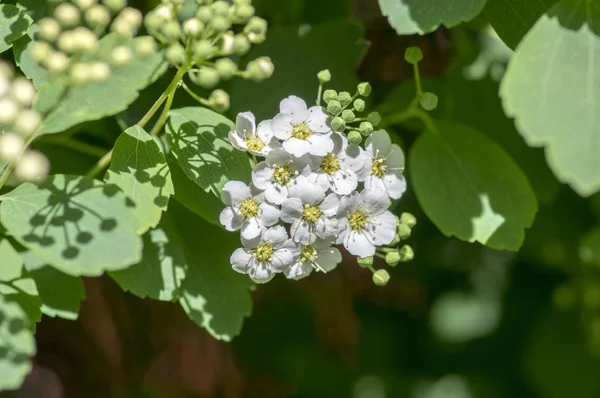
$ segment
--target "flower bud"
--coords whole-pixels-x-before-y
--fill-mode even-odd
[[[54,16],[63,28],[70,28],[78,25],[80,21],[81,14],[79,9],[71,3],[65,2],[58,5],[54,11]]]
[[[163,24],[160,29],[161,33],[169,40],[172,42],[178,41],[182,35],[181,27],[179,23],[175,21],[170,21]]]
[[[72,1],[80,10],[84,11],[96,4],[97,0],[72,0]]]
[[[395,267],[400,261],[400,256],[398,252],[396,251],[393,251],[386,253],[385,260],[388,265],[392,267]]]
[[[33,150],[27,150],[17,164],[14,171],[16,178],[22,181],[35,181],[47,176],[49,171],[50,165],[48,159],[40,152]]]
[[[236,55],[244,55],[250,50],[251,44],[247,38],[243,35],[239,34],[235,36],[233,42],[232,49],[232,53]]]
[[[258,34],[262,34],[262,35],[266,34],[268,26],[267,21],[259,17],[253,16],[248,22],[244,28],[244,32],[247,36],[251,33]]]
[[[364,100],[363,100],[359,98],[353,102],[353,108],[358,112],[363,112],[365,108],[366,105]]]
[[[250,5],[252,2],[252,0],[233,0],[233,2],[234,4],[239,6],[240,5]]]
[[[349,144],[352,145],[358,146],[360,145],[362,141],[362,137],[360,133],[358,131],[354,130],[353,130],[349,132],[347,136]]]
[[[124,36],[132,37],[136,34],[140,27],[142,23],[143,18],[141,12],[138,10],[130,7],[126,7],[128,8],[123,9],[119,15],[115,19],[111,27],[111,30],[119,35]]]
[[[406,49],[404,58],[408,63],[412,64],[416,64],[422,60],[423,59],[423,55],[421,49],[418,47],[410,47]]]
[[[48,43],[39,41],[35,41],[31,43],[31,53],[34,60],[39,63],[42,63],[42,61],[49,57],[49,56],[53,51],[52,47]]]
[[[352,101],[352,97],[349,92],[343,91],[339,93],[338,98],[338,102],[339,100],[343,107],[344,106],[348,105]]]
[[[346,122],[340,117],[334,117],[331,122],[331,127],[334,131],[338,132],[342,132],[344,131],[346,126]]]
[[[40,115],[35,111],[30,109],[25,109],[20,111],[14,123],[14,128],[20,133],[26,137],[34,133],[40,126],[42,121]]]
[[[220,76],[222,80],[227,80],[233,77],[239,68],[235,62],[228,58],[221,58],[216,61],[214,65]]]
[[[222,33],[226,31],[230,28],[231,24],[229,20],[227,18],[223,17],[214,17],[211,22],[210,25],[213,30],[217,33]]]
[[[416,225],[417,221],[415,216],[410,213],[405,212],[401,214],[400,219],[401,223],[403,223],[407,225],[411,228],[412,228]]]
[[[76,85],[82,85],[88,83],[91,79],[89,71],[89,66],[87,63],[79,62],[73,65],[70,70],[69,73],[71,84]]]
[[[337,114],[341,111],[342,107],[341,103],[339,101],[335,100],[330,100],[327,104],[327,111],[331,114],[333,115]]]
[[[179,43],[175,43],[170,45],[167,49],[165,53],[165,57],[168,62],[174,65],[181,65],[185,60],[186,55],[185,50]]]
[[[357,257],[357,262],[361,268],[367,268],[373,265],[374,259],[374,257],[372,256],[361,258],[363,257]]]
[[[20,110],[18,105],[15,101],[10,98],[4,98],[0,100],[0,124],[7,125],[11,125],[16,118]]]
[[[86,10],[84,14],[84,18],[86,22],[92,29],[97,30],[104,29],[110,23],[111,19],[110,11],[103,5],[98,4],[92,6]]]
[[[196,74],[191,74],[192,79],[194,83],[203,88],[209,89],[214,87],[218,84],[220,80],[218,72],[215,68],[203,66]]]
[[[91,80],[97,82],[101,82],[105,80],[109,77],[110,73],[110,66],[103,62],[92,62],[88,64],[89,66],[89,70],[88,72]]]
[[[428,111],[431,111],[437,108],[438,102],[438,97],[434,93],[428,92],[424,92],[420,98],[420,104],[422,108]]]
[[[408,245],[403,245],[398,251],[398,252],[400,256],[400,261],[404,262],[411,261],[414,257],[414,252],[412,248]]]
[[[146,56],[154,53],[157,49],[156,41],[152,37],[148,36],[144,36],[137,39],[135,44],[136,48],[136,53],[142,56]]]
[[[203,22],[196,18],[190,18],[183,23],[183,31],[185,35],[189,37],[196,38],[200,36],[205,27]]]
[[[0,135],[0,158],[5,162],[12,162],[17,161],[25,145],[24,138],[18,134],[8,132]]]
[[[253,44],[258,44],[263,43],[266,39],[266,35],[261,33],[256,33],[252,32],[247,35],[249,42]]]
[[[401,241],[401,239],[398,233],[396,233],[393,239],[390,243],[389,246],[394,246],[398,245]]]
[[[26,107],[31,106],[36,93],[35,89],[33,85],[30,81],[23,77],[17,77],[12,83],[11,91],[11,95],[21,104]]]
[[[247,76],[252,80],[256,81],[260,81],[265,80],[272,76],[274,70],[274,66],[269,57],[260,57],[248,63],[246,70]]]
[[[224,91],[219,89],[215,89],[211,94],[208,99],[209,105],[211,108],[220,113],[223,113],[229,110],[230,104],[230,98],[228,94]]]
[[[102,0],[105,6],[114,14],[116,14],[126,7],[127,0]]]
[[[46,17],[39,21],[39,26],[37,31],[36,36],[43,40],[50,42],[54,42],[58,37],[61,32],[61,27],[59,23],[56,19],[50,17]]]
[[[370,136],[373,131],[373,125],[369,122],[361,122],[361,123],[359,127],[359,132],[365,137],[366,137]]]
[[[207,24],[212,20],[213,16],[213,12],[210,6],[200,6],[197,10],[195,15],[199,20],[205,24]]]
[[[359,84],[358,84],[357,88],[360,95],[364,97],[368,97],[370,94],[372,90],[372,89],[371,85],[367,82],[363,82]]]
[[[196,42],[193,46],[192,51],[193,51],[194,59],[197,61],[205,60],[211,57],[215,53],[215,49],[209,40],[201,40]]]
[[[69,59],[67,55],[63,52],[55,51],[48,55],[48,56],[45,60],[45,64],[48,70],[55,73],[62,72],[66,70],[69,64]]]
[[[132,58],[132,52],[130,48],[126,46],[119,46],[115,48],[114,48],[111,54],[111,57],[113,61],[116,65],[123,65],[128,63]]]
[[[397,233],[398,235],[401,240],[405,240],[409,238],[411,234],[411,229],[408,224],[402,223],[400,223],[397,227]]]
[[[381,269],[376,271],[373,275],[373,283],[377,286],[385,286],[389,282],[390,276],[386,269]]]
[[[329,82],[331,79],[331,74],[329,70],[327,69],[326,69],[319,72],[318,71],[317,77],[319,81],[320,84],[323,84]]]
[[[356,117],[353,111],[348,109],[344,109],[346,110],[343,110],[341,116],[343,120],[347,123],[350,123],[354,121]]]
[[[325,103],[329,103],[330,101],[335,100],[337,101],[337,93],[335,90],[329,89],[327,90],[325,90],[323,94],[323,99]]]
[[[10,92],[12,84],[12,81],[8,78],[0,74],[0,98],[6,95]],[[0,65],[4,65],[1,62]]]
[[[255,10],[253,6],[249,4],[244,4],[242,5],[238,5],[234,7],[233,16],[233,22],[237,24],[246,24],[255,14]]]
[[[230,5],[228,2],[219,0],[215,1],[212,5],[212,10],[216,16],[224,17],[225,18],[229,18],[230,14]]]
[[[371,123],[374,126],[378,126],[381,121],[381,117],[379,113],[377,112],[371,112],[367,117],[367,121]]]

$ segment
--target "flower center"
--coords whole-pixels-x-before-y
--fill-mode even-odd
[[[308,205],[304,205],[304,209],[302,215],[303,220],[313,224],[317,222],[321,216],[321,210],[316,206]]]
[[[376,177],[381,177],[386,173],[387,169],[386,159],[384,158],[380,158],[373,161],[371,170],[373,175],[378,176]]]
[[[239,209],[242,214],[245,218],[250,218],[255,216],[258,214],[259,206],[257,202],[253,199],[247,198],[242,201],[239,206]]]
[[[262,263],[271,262],[273,255],[273,249],[270,242],[269,244],[268,242],[258,246],[254,249],[253,250],[253,255],[256,259],[257,260]]]
[[[298,124],[293,127],[292,134],[293,137],[302,140],[306,140],[312,133],[309,127],[304,122],[299,124]]]
[[[340,163],[335,155],[336,154],[330,153],[326,155],[322,161],[321,165],[321,169],[327,174],[332,174],[336,172],[340,169]]]
[[[291,180],[292,174],[287,165],[283,166],[277,167],[274,168],[273,180],[279,184],[284,185],[288,183]]]
[[[350,215],[348,220],[350,228],[355,231],[364,229],[367,219],[366,215],[362,212],[358,210],[357,210]]]
[[[257,136],[256,135],[252,135],[247,138],[246,139],[246,144],[249,150],[255,151],[259,151],[263,149],[264,148],[264,144],[262,140]]]
[[[318,256],[317,255],[317,250],[312,247],[313,246],[306,245],[302,251],[299,256],[299,260],[304,263],[315,263],[316,260]]]

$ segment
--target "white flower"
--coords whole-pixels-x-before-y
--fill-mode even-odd
[[[340,252],[337,248],[331,246],[331,241],[327,240],[317,239],[314,243],[307,245],[296,243],[292,251],[294,255],[294,260],[290,267],[286,268],[283,272],[288,279],[300,279],[309,275],[314,269],[325,273],[331,271],[342,261],[342,256]]]
[[[396,220],[393,214],[387,210],[390,202],[385,191],[376,189],[365,189],[360,194],[355,192],[348,196],[341,198],[338,215],[340,219],[340,234],[336,243],[343,243],[345,247],[351,254],[361,257],[367,257],[375,254],[375,246],[385,245],[390,243],[394,238],[396,231]]]
[[[374,189],[386,191],[388,196],[393,199],[399,199],[406,190],[406,181],[403,174],[405,159],[402,149],[397,145],[392,143],[387,131],[379,130],[373,132],[365,141],[366,152],[365,161],[365,166],[359,174],[359,179],[365,182],[365,189]]]
[[[236,249],[230,258],[232,268],[239,273],[248,274],[252,280],[258,283],[265,283],[272,279],[275,273],[281,272],[285,270],[292,264],[294,257],[291,249],[293,246],[284,227],[282,226],[277,226],[268,229],[260,236],[250,240],[242,239],[243,248]]]
[[[228,205],[221,213],[219,219],[222,225],[229,231],[235,231],[241,229],[241,234],[244,239],[253,239],[260,235],[262,231],[265,227],[270,227],[278,222],[280,211],[277,207],[264,202],[264,195],[260,194],[253,194],[250,187],[240,181],[229,181],[224,186],[222,192],[222,200]]]
[[[335,217],[337,213],[339,204],[339,197],[333,193],[325,197],[325,190],[318,185],[310,183],[305,177],[299,176],[295,185],[291,188],[289,193],[290,197],[282,204],[281,219],[285,222],[292,224],[290,230],[291,236],[293,241],[305,244],[309,244],[315,241],[318,237],[324,239],[337,237],[338,231],[338,227],[339,221]]]
[[[280,147],[281,145],[274,136],[271,126],[271,120],[267,120],[260,122],[256,127],[255,116],[250,112],[244,112],[238,114],[236,118],[236,130],[232,130],[229,134],[229,139],[233,147],[241,151],[246,151],[258,156],[265,156],[273,149]]]
[[[324,156],[315,159],[315,163],[319,165],[308,179],[322,186],[325,190],[330,189],[335,193],[341,195],[345,195],[349,194],[357,188],[358,182],[358,178],[356,172],[364,169],[366,157],[363,151],[359,146],[349,145],[346,137],[339,133],[332,133],[331,138],[334,145],[331,151]]]
[[[265,160],[257,164],[252,172],[252,180],[255,187],[264,191],[266,200],[272,203],[279,205],[283,203],[288,196],[289,190],[299,175],[308,175],[311,171],[311,163],[308,155],[294,159],[289,153],[282,149],[275,149],[268,154]]]
[[[323,156],[333,149],[333,144],[330,137],[331,130],[327,123],[327,115],[321,106],[314,106],[308,109],[306,103],[300,98],[293,95],[280,101],[280,113],[272,120],[272,128],[276,137],[283,141],[283,148],[295,157],[299,157],[309,153],[318,156]]]

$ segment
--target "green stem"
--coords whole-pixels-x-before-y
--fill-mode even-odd
[[[169,111],[170,111],[173,101],[176,90],[173,90],[169,95],[163,108],[163,110],[158,120],[153,127],[150,133],[151,136],[157,136],[163,127],[167,120]]]
[[[78,152],[90,155],[96,157],[101,158],[106,153],[105,149],[76,140],[69,139],[65,139],[61,137],[45,136],[40,142],[56,145],[62,146],[66,148],[72,149]]]
[[[191,97],[202,105],[208,107],[209,105],[208,101],[206,99],[202,98],[195,93],[182,81],[182,86],[184,89]]]
[[[321,102],[322,93],[323,85],[324,84],[320,83],[318,89],[316,103],[317,106],[320,106]]]
[[[414,63],[416,64],[413,64],[414,76],[417,94],[417,99],[421,97],[423,93],[418,65],[418,63]]]

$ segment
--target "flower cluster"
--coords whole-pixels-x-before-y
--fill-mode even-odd
[[[283,273],[288,279],[299,279],[307,276],[314,270],[326,272],[335,268],[342,259],[341,252],[333,245],[343,245],[349,253],[363,260],[370,259],[370,268],[378,247],[399,243],[398,231],[401,221],[388,210],[392,199],[399,199],[406,189],[404,175],[404,156],[400,147],[392,143],[387,131],[381,130],[373,131],[372,122],[363,147],[349,140],[344,132],[346,128],[333,127],[338,118],[345,123],[361,123],[364,130],[368,130],[363,121],[355,115],[349,120],[346,110],[352,103],[354,108],[364,109],[364,101],[358,97],[361,91],[359,86],[359,92],[353,97],[332,100],[332,92],[325,93],[330,105],[334,100],[340,105],[334,111],[318,106],[308,107],[304,100],[295,96],[282,99],[278,115],[257,124],[253,113],[247,112],[237,114],[236,129],[228,133],[231,144],[237,149],[265,159],[255,164],[249,185],[239,181],[230,181],[223,187],[222,198],[227,207],[220,214],[220,222],[229,231],[241,230],[242,248],[236,250],[231,257],[231,263],[235,271],[247,274],[258,283],[264,283],[272,279],[276,273]],[[363,95],[368,95],[370,87],[363,86]],[[347,116],[345,122],[339,115]],[[344,95],[335,93],[336,98]]]

